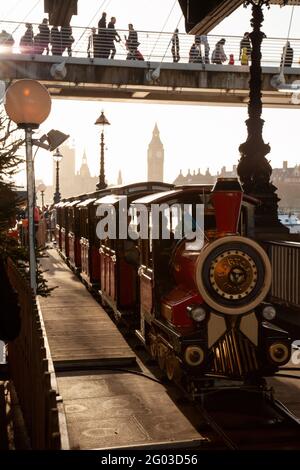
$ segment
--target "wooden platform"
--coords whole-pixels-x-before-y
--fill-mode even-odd
[[[106,313],[62,260],[54,249],[48,251],[49,257],[41,260],[42,268],[49,271],[45,274],[49,287],[59,286],[48,298],[39,298],[50,350],[56,374],[57,393],[62,399],[67,431],[68,448],[73,449],[160,448],[198,448],[206,444],[206,441],[172,400],[163,384],[158,383],[142,375],[135,375],[142,372],[136,362],[136,357]],[[94,366],[105,366],[108,370],[90,370]],[[143,373],[151,377],[151,373],[143,366]],[[131,370],[124,373],[120,372],[121,367]]]
[[[61,370],[91,366],[116,365],[127,365],[134,364],[136,360],[135,355],[129,347],[107,314],[86,289],[83,285],[61,259],[55,249],[48,250],[49,257],[41,259],[42,270],[47,270],[44,275],[48,282],[49,287],[59,286],[51,292],[51,296],[45,298],[39,297],[40,304],[53,362],[56,370]]]
[[[86,375],[74,372],[68,375],[59,373],[57,378],[59,391],[63,398],[66,415],[71,449],[102,449],[126,447],[128,449],[144,447],[159,448],[199,448],[207,442],[197,431],[172,400],[163,385],[152,381],[142,376],[138,376],[128,373],[121,373],[103,374],[99,371]]]

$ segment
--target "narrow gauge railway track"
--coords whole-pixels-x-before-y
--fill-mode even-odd
[[[192,422],[195,410],[200,418],[201,424],[199,429],[199,419],[194,418],[195,425],[204,437],[207,437],[207,442],[201,445],[201,449],[218,449],[244,450],[249,449],[262,450],[266,449],[287,450],[300,449],[300,421],[281,403],[273,397],[271,391],[264,388],[251,387],[245,388],[224,386],[217,389],[207,387],[204,395],[192,398],[193,394],[187,392],[179,388],[173,383],[167,383],[158,365],[154,363],[149,352],[145,350],[125,322],[120,322],[111,309],[107,305],[103,306],[110,317],[116,324],[130,346],[136,351],[140,364],[146,364],[146,368],[152,373],[151,379],[163,382],[166,386],[175,403],[183,399],[190,402],[188,406],[183,407],[183,411]],[[98,302],[102,303],[97,291],[94,291],[84,282],[88,289]],[[177,407],[181,408],[180,402]]]
[[[246,387],[228,386],[228,380],[224,381],[225,386],[219,385],[218,389],[212,388],[206,388],[204,394],[190,393],[178,387],[175,383],[171,383],[162,373],[159,367],[153,360],[149,352],[141,347],[140,343],[125,324],[116,319],[113,311],[106,305],[105,309],[107,313],[115,322],[131,347],[135,350],[138,355],[140,363],[145,365],[157,380],[163,382],[167,387],[175,402],[181,407],[180,401],[188,401],[190,407],[201,416],[201,424],[199,430],[203,436],[207,438],[207,443],[200,447],[209,449],[252,450],[291,450],[300,449],[300,420],[273,396],[272,390],[265,387],[260,388],[253,386]],[[187,414],[191,417],[192,415],[188,410]],[[217,381],[222,385],[222,380]]]

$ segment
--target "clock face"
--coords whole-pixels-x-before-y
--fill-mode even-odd
[[[156,157],[158,158],[162,158],[162,152],[161,151],[157,151],[156,153]]]

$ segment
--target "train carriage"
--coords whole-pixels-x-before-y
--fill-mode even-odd
[[[95,202],[99,197],[103,197],[111,192],[111,188],[106,188],[108,189],[101,190],[88,194],[86,199],[81,202],[77,205],[79,212],[79,229],[81,258],[81,271],[80,275],[83,281],[90,287],[99,286],[100,280],[100,272],[99,268],[100,266],[99,255],[100,241],[96,235],[96,212],[97,206]]]
[[[275,314],[274,306],[265,302],[271,283],[271,266],[267,255],[263,248],[251,238],[252,232],[253,209],[257,201],[242,194],[238,181],[234,179],[219,179],[213,190],[206,186],[176,188],[172,191],[141,198],[132,203],[133,214],[138,212],[141,205],[147,207],[149,238],[140,240],[140,265],[138,270],[140,279],[140,324],[137,335],[146,346],[170,379],[201,383],[209,377],[227,378],[245,381],[259,381],[262,376],[271,375],[290,359],[291,342],[288,333],[270,323]],[[176,231],[182,232],[182,217],[187,205],[191,208],[187,217],[195,226],[196,204],[204,204],[204,229],[202,241],[190,241],[184,236],[176,237]],[[163,208],[157,218],[157,208],[163,204]],[[164,228],[169,236],[162,237]]]
[[[62,250],[62,228],[64,223],[63,220],[63,206],[64,206],[66,202],[64,200],[54,205],[55,215],[55,240],[57,249],[60,251]]]
[[[66,238],[68,241],[68,258],[70,266],[76,271],[80,270],[81,266],[81,258],[80,241],[79,218],[79,211],[77,205],[82,201],[78,198],[68,203],[65,207],[67,215],[68,225],[66,228]]]
[[[137,243],[129,238],[127,233],[122,237],[111,237],[107,236],[100,241],[100,287],[99,292],[103,302],[109,305],[113,310],[117,318],[128,316],[137,311],[138,301],[138,277],[137,272],[138,258]],[[102,207],[102,214],[113,211],[116,222],[116,235],[120,233],[120,220],[125,217],[124,223],[126,229],[128,225],[127,210],[131,202],[138,197],[155,192],[159,192],[172,188],[174,185],[157,182],[146,182],[144,183],[138,183],[117,187],[112,190],[112,194],[108,195],[97,200],[95,204],[98,208],[98,214]]]

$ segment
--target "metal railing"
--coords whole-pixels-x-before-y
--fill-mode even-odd
[[[46,351],[44,335],[37,305],[29,285],[13,262],[9,258],[7,268],[8,276],[11,284],[18,293],[19,302],[21,307],[21,331],[17,339],[8,344],[8,359],[10,375],[17,393],[32,449],[61,449],[61,441],[56,393],[51,384],[51,374]]]
[[[273,299],[290,306],[300,308],[300,243],[294,242],[274,242],[266,242],[267,249],[272,267],[272,284],[270,294]]]
[[[0,29],[4,30],[12,36],[14,43],[7,37],[0,35],[0,52],[7,53],[39,55],[70,56],[78,58],[111,58],[113,54],[112,45],[114,44],[116,50],[114,58],[119,60],[132,59],[161,62],[173,62],[172,47],[172,32],[137,31],[138,37],[138,42],[133,49],[127,47],[125,35],[128,39],[128,30],[116,29],[120,38],[120,42],[113,41],[111,30],[103,30],[81,27],[72,27],[70,31],[66,29],[54,31],[50,28],[50,36],[44,33],[39,32],[38,24],[32,23],[32,27],[26,35],[28,41],[23,40],[26,30],[26,24],[6,21],[1,21]],[[208,60],[212,63],[212,54],[216,44],[223,36],[226,40],[224,50],[227,57],[223,64],[229,64],[230,54],[234,55],[234,65],[241,65],[240,58],[240,48],[241,36],[226,36],[208,35],[207,39],[209,47]],[[286,41],[286,38],[264,38],[262,46],[262,66],[279,66]],[[178,33],[180,63],[189,63],[190,49],[196,37],[190,35]],[[290,43],[293,50],[293,67],[300,67],[300,39],[291,38]],[[205,47],[203,43],[199,46],[203,62],[205,62]],[[198,57],[195,62],[200,62]],[[135,49],[139,51],[138,56]]]

